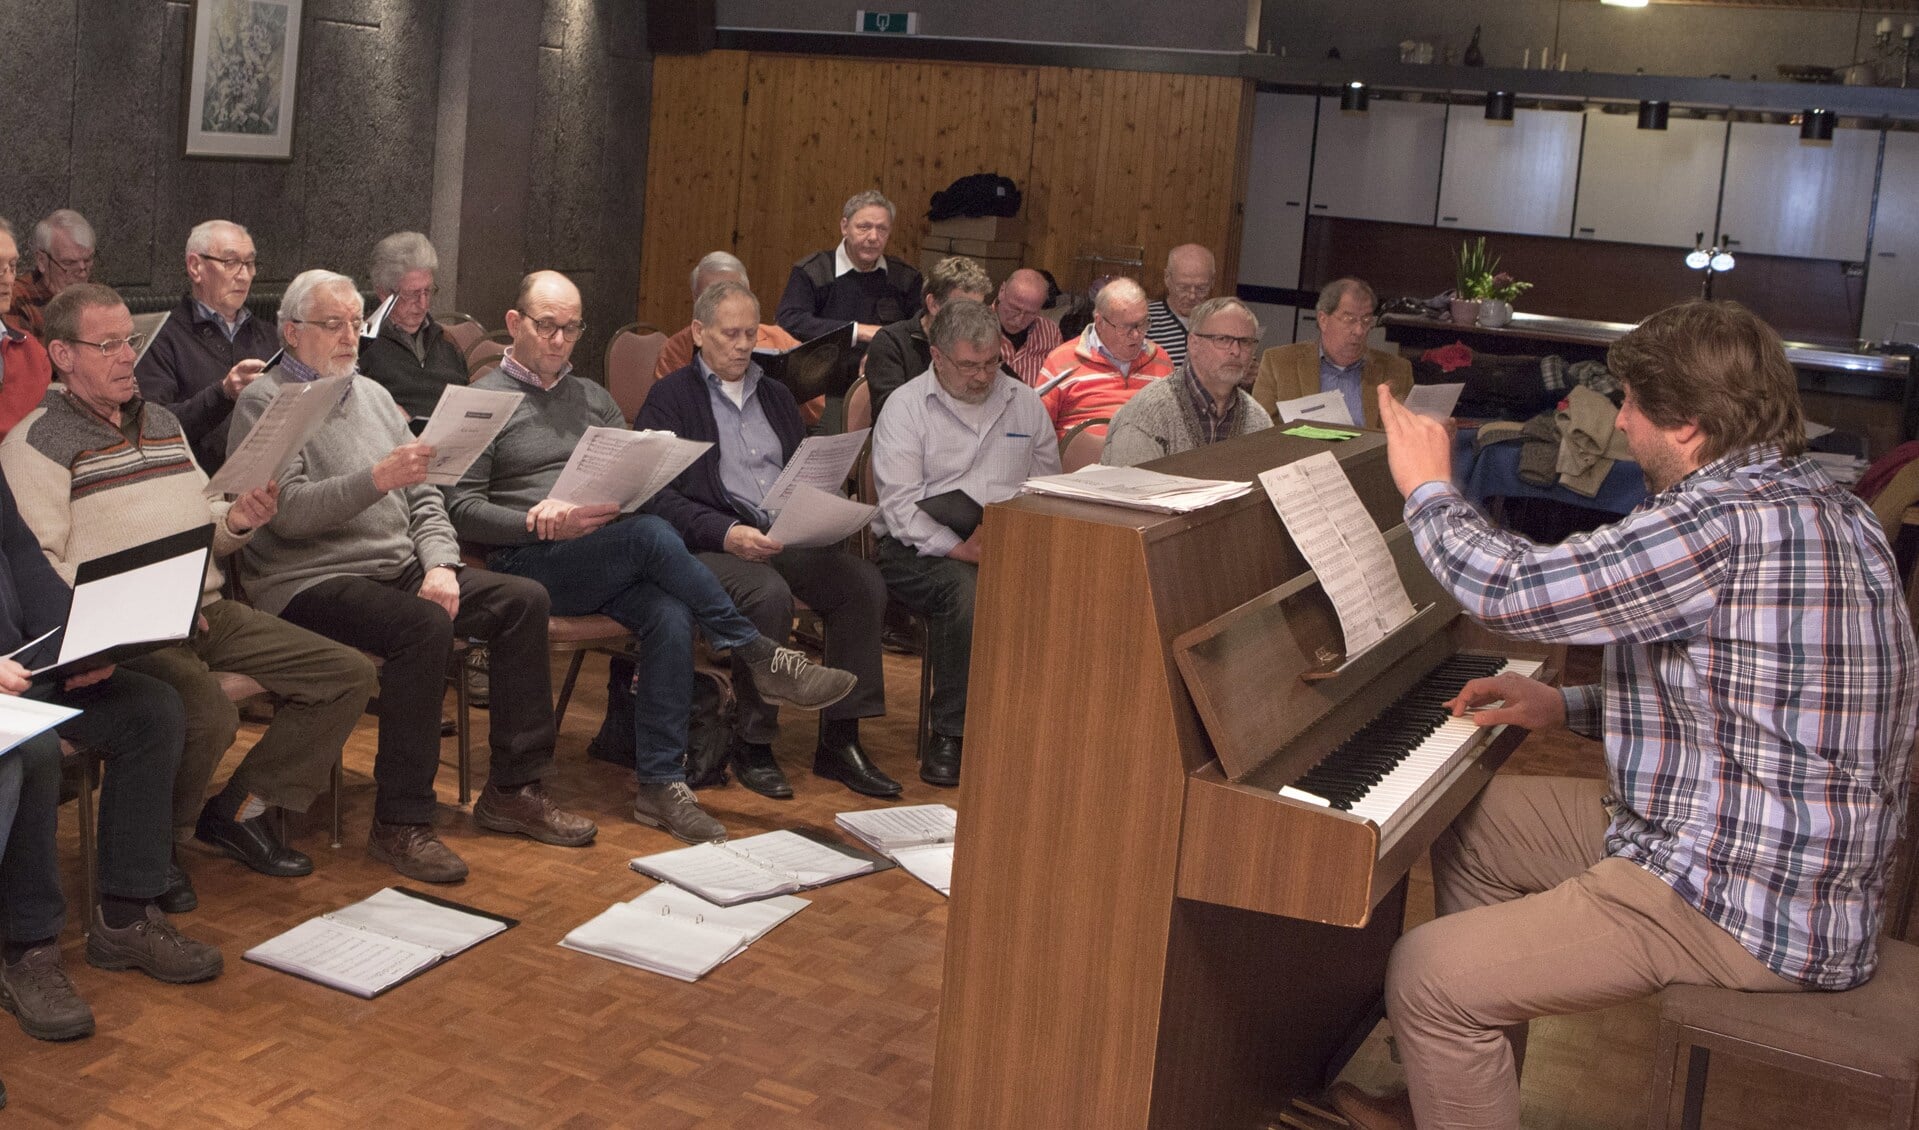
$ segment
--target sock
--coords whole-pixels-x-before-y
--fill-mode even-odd
[[[859,736],[859,726],[858,719],[828,719],[822,718],[820,724],[819,739],[820,745],[837,749],[846,744],[857,741]]]
[[[152,903],[151,899],[125,898],[102,893],[101,898],[101,914],[104,924],[111,929],[122,929],[144,920],[147,907]]]
[[[764,636],[756,636],[751,642],[732,649],[734,653],[749,663],[760,663],[769,660],[774,653],[775,645]]]
[[[28,952],[42,946],[54,944],[58,938],[47,938],[23,942],[8,941],[4,943],[4,962],[9,965],[17,964]]]
[[[209,803],[216,814],[228,820],[244,821],[256,818],[264,812],[267,806],[266,800],[251,793],[243,786],[230,779],[226,786]]]

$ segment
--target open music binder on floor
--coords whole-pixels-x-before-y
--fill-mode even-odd
[[[632,859],[629,865],[636,871],[686,889],[722,907],[824,886],[850,878],[894,868],[892,861],[831,839],[810,829],[774,831],[736,841],[700,845]]]
[[[661,884],[630,902],[619,903],[569,933],[558,944],[563,947],[692,983],[746,950],[748,946],[809,904],[796,896],[781,896],[732,907],[723,907],[669,884]]]
[[[364,998],[376,997],[480,942],[518,924],[517,920],[403,888],[386,888],[363,900],[307,921],[244,952],[243,958]]]
[[[958,812],[949,805],[932,804],[871,809],[836,814],[836,824],[859,839],[892,859],[900,868],[950,898]]]

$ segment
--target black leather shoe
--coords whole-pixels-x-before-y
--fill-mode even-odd
[[[856,738],[835,745],[821,744],[815,750],[813,771],[816,776],[840,782],[856,793],[877,798],[898,797],[903,787],[873,764]]]
[[[169,915],[180,914],[194,910],[199,903],[189,875],[176,862],[169,862],[167,870],[167,888],[156,901],[163,912]]]
[[[962,752],[962,741],[961,737],[934,734],[929,745],[924,751],[920,759],[920,777],[926,783],[942,787],[956,787],[959,783]]]
[[[215,813],[209,801],[198,819],[195,836],[200,841],[220,848],[256,871],[276,877],[296,877],[310,874],[314,867],[309,857],[280,843],[267,829],[261,816],[240,822]]]
[[[744,787],[763,796],[775,799],[791,799],[795,793],[774,759],[770,745],[740,741],[735,739],[730,752],[730,758],[736,776]]]

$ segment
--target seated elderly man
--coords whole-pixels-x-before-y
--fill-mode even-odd
[[[0,320],[0,439],[38,405],[51,380],[51,364],[39,339]],[[7,220],[0,218],[0,315],[5,315],[10,309],[19,253],[14,230]]]
[[[1211,295],[1216,279],[1216,263],[1212,252],[1202,245],[1189,243],[1175,247],[1169,252],[1163,276],[1165,296],[1149,304],[1149,337],[1164,350],[1174,367],[1185,363],[1188,337],[1196,307]]]
[[[840,223],[842,241],[832,250],[818,252],[795,263],[776,313],[776,322],[802,341],[811,340],[849,321],[855,323],[855,342],[865,344],[885,325],[911,316],[920,308],[921,276],[913,266],[884,253],[895,219],[895,206],[879,191],[867,190],[846,200]]]
[[[735,282],[750,289],[750,283],[743,262],[729,252],[715,251],[703,257],[691,273],[692,296],[695,301],[711,286],[720,282]],[[691,323],[666,340],[654,369],[654,378],[658,380],[692,363],[697,348]],[[802,343],[777,324],[761,323],[758,328],[754,350],[784,351]],[[816,397],[800,405],[801,417],[809,429],[818,423],[825,406],[825,397]]]
[[[698,348],[696,360],[657,384],[640,411],[637,427],[670,431],[685,438],[716,445],[653,499],[648,508],[669,522],[764,637],[782,642],[792,626],[795,595],[807,602],[825,621],[825,662],[859,677],[855,693],[821,710],[813,772],[870,796],[895,797],[902,787],[874,765],[859,742],[859,719],[885,714],[880,633],[887,598],[885,585],[874,565],[836,546],[791,549],[766,535],[772,516],[762,507],[766,492],[804,437],[804,428],[791,393],[777,381],[767,380],[752,360],[754,328],[760,315],[758,299],[741,283],[721,282],[704,293],[696,304],[693,325]],[[778,732],[778,712],[737,669],[734,683],[739,705],[731,762],[743,785],[763,795],[784,799],[794,794],[773,757],[771,744]]]
[[[424,484],[432,449],[414,441],[395,402],[382,386],[356,373],[363,300],[350,277],[309,269],[289,284],[278,315],[286,356],[237,401],[230,443],[237,448],[283,385],[329,377],[350,377],[344,399],[289,465],[282,480],[278,510],[242,550],[247,593],[258,607],[333,640],[380,656],[376,795],[367,853],[408,877],[431,883],[464,880],[469,868],[433,831],[434,779],[439,766],[441,706],[455,638],[485,640],[492,657],[489,778],[472,812],[479,827],[561,846],[585,846],[597,835],[593,822],[553,806],[541,783],[552,762],[555,734],[548,661],[548,599],[539,584],[463,566],[439,488]]]
[[[429,418],[446,385],[466,385],[468,372],[460,350],[445,334],[428,310],[436,294],[437,254],[427,237],[419,232],[405,231],[391,234],[376,243],[369,260],[368,277],[378,302],[394,299],[376,337],[362,339],[359,361],[361,373],[382,385],[411,417]]]
[[[922,313],[882,328],[869,345],[864,372],[871,394],[875,420],[889,395],[928,369],[931,357],[926,328],[945,302],[960,299],[985,303],[991,290],[991,282],[983,267],[969,257],[955,256],[939,260],[925,280]]]
[[[30,275],[17,275],[12,283],[10,308],[6,312],[7,323],[44,341],[43,309],[53,296],[70,286],[89,281],[95,258],[96,236],[85,216],[71,209],[60,209],[46,215],[34,228],[30,248],[34,257],[34,268]]]
[[[213,555],[204,580],[200,630],[189,640],[127,661],[122,666],[164,681],[179,694],[186,711],[186,745],[173,783],[175,839],[194,836],[264,874],[295,877],[312,872],[312,860],[281,842],[262,817],[269,804],[303,812],[329,785],[333,766],[375,686],[373,666],[357,652],[220,595],[225,580],[217,559],[235,553],[277,510],[277,486],[253,490],[231,503],[206,500],[207,476],[195,465],[180,424],[165,408],[140,401],[133,382],[133,321],[122,298],[110,288],[86,282],[65,290],[46,307],[49,352],[62,381],[0,446],[0,458],[24,517],[57,573],[70,584],[80,563],[213,522]],[[271,723],[215,797],[205,798],[213,772],[238,734],[238,713],[211,672],[218,670],[251,676],[280,700]],[[186,874],[175,868],[164,909],[186,910],[196,901]],[[94,344],[124,340],[129,344],[112,352]]]
[[[1041,372],[1041,387],[1053,386],[1042,394],[1044,406],[1059,438],[1081,421],[1109,418],[1148,383],[1172,373],[1173,367],[1163,350],[1147,337],[1148,324],[1147,299],[1139,283],[1127,278],[1116,278],[1100,289],[1094,303],[1095,317],[1076,340],[1059,346],[1048,358]]]
[[[1395,354],[1369,348],[1366,339],[1375,322],[1376,297],[1370,285],[1355,278],[1341,278],[1323,286],[1316,305],[1320,340],[1294,343],[1265,351],[1251,395],[1264,411],[1277,418],[1276,403],[1328,391],[1340,391],[1354,423],[1376,428],[1382,426],[1376,390],[1385,384],[1396,399],[1403,400],[1413,385],[1411,363]]]
[[[921,780],[949,788],[959,782],[975,594],[982,530],[959,532],[938,521],[918,503],[957,490],[981,506],[1011,497],[1027,478],[1060,471],[1058,446],[1036,393],[1001,369],[999,319],[976,301],[952,301],[943,306],[930,325],[932,367],[900,388],[877,423],[872,440],[872,465],[880,508],[871,526],[879,538],[880,570],[893,596],[929,619],[930,639],[926,662],[932,665],[931,742],[920,754]]]
[[[1050,289],[1046,277],[1035,270],[1023,268],[1013,272],[1000,286],[993,306],[1002,326],[1002,363],[1029,386],[1038,386],[1046,358],[1063,343],[1059,324],[1043,315]]]
[[[168,409],[180,422],[202,469],[211,474],[223,464],[227,453],[227,433],[234,399],[257,377],[280,344],[272,324],[254,318],[245,305],[259,267],[255,247],[247,229],[225,220],[210,220],[196,226],[188,235],[185,260],[191,289],[173,309],[134,371],[143,400]]]
[[[1152,383],[1120,408],[1110,423],[1100,461],[1106,465],[1131,466],[1208,444],[1270,428],[1272,420],[1240,385],[1253,368],[1252,360],[1260,340],[1260,325],[1250,309],[1237,298],[1227,297],[1206,300],[1191,311],[1186,360],[1170,378]]]
[[[837,702],[854,689],[854,675],[813,665],[799,651],[778,647],[738,611],[712,572],[695,560],[670,525],[654,515],[622,516],[616,506],[567,504],[548,497],[587,427],[625,427],[619,408],[603,386],[571,376],[570,354],[583,330],[581,295],[566,276],[546,270],[525,276],[505,323],[514,340],[499,366],[479,376],[475,387],[525,394],[510,421],[448,494],[453,521],[463,538],[491,548],[489,566],[542,585],[560,615],[605,614],[639,637],[638,692],[634,714],[638,791],[633,818],[692,843],[724,840],[725,828],[697,805],[681,764],[686,747],[693,674],[693,629],[696,623],[715,646],[732,650],[761,697],[818,710]],[[492,665],[497,679],[503,663],[496,651]]]

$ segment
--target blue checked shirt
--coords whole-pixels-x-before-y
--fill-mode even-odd
[[[1776,447],[1730,453],[1700,468],[1613,525],[1548,548],[1494,528],[1447,483],[1425,483],[1407,500],[1406,519],[1425,563],[1473,616],[1498,632],[1533,641],[1606,645],[1602,684],[1565,690],[1569,726],[1604,740],[1610,785],[1607,851],[1653,873],[1782,977],[1817,989],[1840,990],[1867,981],[1877,965],[1875,941],[1907,787],[1919,703],[1914,641],[1892,555],[1869,507],[1833,484],[1810,458],[1784,460]]]

